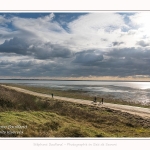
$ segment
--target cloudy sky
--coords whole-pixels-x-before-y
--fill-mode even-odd
[[[149,77],[150,73],[150,11],[145,12],[140,12],[64,12],[54,12],[45,13],[41,12],[37,13],[0,13],[0,77],[27,77],[25,78],[34,77],[70,77],[74,78],[83,77],[103,77],[107,76],[116,77]]]

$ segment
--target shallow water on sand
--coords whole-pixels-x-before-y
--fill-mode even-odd
[[[33,86],[41,86],[45,87],[56,88],[62,90],[80,90],[85,91],[89,94],[94,95],[92,96],[110,97],[114,99],[121,99],[123,100],[137,102],[137,101],[145,104],[150,103],[150,82],[124,82],[116,81],[118,82],[110,81],[64,81],[38,80],[0,80],[0,83],[12,83],[23,84]]]

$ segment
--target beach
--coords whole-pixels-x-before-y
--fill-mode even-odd
[[[138,115],[144,118],[150,118],[150,110],[149,108],[145,108],[133,106],[123,105],[117,104],[105,103],[101,104],[100,102],[95,103],[89,100],[87,100],[71,98],[56,96],[55,95],[54,99],[63,100],[63,101],[67,101],[75,103],[83,104],[87,105],[91,105],[97,107],[104,107],[116,110],[120,110],[121,111],[130,113],[136,115]],[[52,97],[51,95],[39,93],[35,92],[20,88],[16,87],[9,86],[3,85],[2,86],[7,88],[10,89],[17,90],[15,91],[21,92],[32,95],[46,98],[50,98]]]
[[[139,107],[132,105],[128,105],[109,103],[103,99],[103,104],[101,103],[101,99],[97,98],[95,103],[93,97],[87,97],[82,95],[83,93],[72,91],[58,91],[53,89],[37,87],[33,87],[21,85],[11,84],[0,84],[0,119],[1,117],[0,126],[0,136],[3,137],[150,137],[150,113],[149,108]],[[25,128],[15,128],[17,127],[27,127]],[[78,98],[76,97],[78,94]]]

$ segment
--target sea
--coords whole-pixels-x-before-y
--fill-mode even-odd
[[[111,98],[112,100],[114,99],[127,101],[134,102],[139,102],[143,104],[150,104],[150,82],[134,82],[114,81],[80,81],[56,80],[0,80],[0,83],[12,83],[30,86],[40,87],[44,87],[57,89],[62,90],[69,90],[82,91],[87,94],[94,96],[97,96],[105,98]]]

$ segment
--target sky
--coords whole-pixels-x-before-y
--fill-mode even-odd
[[[89,79],[116,78],[114,79],[123,78],[121,79],[130,78],[136,79],[139,78],[150,78],[150,11],[128,12],[108,12],[102,11],[100,12],[39,12],[17,13],[19,12],[11,13],[0,13],[0,77],[3,78],[9,77],[18,78],[53,78],[86,79],[91,78]]]

